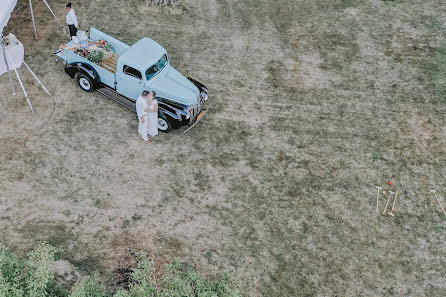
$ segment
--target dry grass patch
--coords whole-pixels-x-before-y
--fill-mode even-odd
[[[5,91],[1,99],[0,157],[0,241],[25,252],[39,239],[51,239],[67,250],[61,256],[83,273],[98,270],[104,273],[103,280],[111,288],[124,281],[126,270],[133,262],[126,249],[144,250],[163,263],[177,257],[194,265],[204,272],[218,272],[231,267],[244,282],[246,295],[254,296],[445,296],[445,220],[428,190],[434,188],[446,194],[443,167],[445,163],[445,96],[446,49],[443,28],[445,10],[439,1],[269,1],[233,0],[199,1],[184,0],[172,11],[166,8],[149,9],[145,1],[129,0],[124,8],[119,1],[79,1],[76,9],[83,28],[93,26],[130,44],[145,36],[152,37],[166,47],[174,67],[209,86],[211,108],[205,120],[187,134],[179,130],[160,135],[151,146],[143,146],[136,135],[136,120],[133,113],[97,94],[82,92],[50,55],[64,40],[41,4],[35,6],[43,16],[39,18],[40,41],[32,42],[32,27],[26,17],[26,1],[20,2],[9,26],[25,44],[30,64],[55,93],[56,110],[51,121],[26,143],[36,157],[23,148],[24,139],[46,120],[52,109],[52,100],[33,87],[29,89],[37,113],[31,114],[20,96],[14,97]],[[396,190],[408,190],[397,205],[397,217],[378,216],[374,209],[375,187],[393,180]],[[2,75],[0,83],[1,90],[8,90],[8,78]],[[58,2],[53,5],[62,17],[65,3]],[[382,196],[379,204],[383,207],[386,199]]]

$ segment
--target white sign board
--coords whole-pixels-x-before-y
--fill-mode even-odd
[[[4,41],[8,44],[4,47],[5,49],[9,70],[13,70],[21,67],[24,60],[24,45],[12,34],[10,34],[6,37],[4,37]],[[7,72],[7,68],[3,56],[3,50],[0,46],[0,75],[1,75]]]

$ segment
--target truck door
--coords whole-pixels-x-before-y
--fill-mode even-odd
[[[132,99],[136,100],[141,93],[144,89],[144,81],[142,75],[140,71],[130,66],[124,65],[122,70],[118,69],[116,77],[117,83],[117,87],[116,91],[120,94]]]

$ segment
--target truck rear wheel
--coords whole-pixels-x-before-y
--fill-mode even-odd
[[[158,117],[158,127],[159,131],[166,133],[170,132],[172,129],[172,125],[167,118],[163,115],[159,114]]]
[[[84,73],[78,73],[77,78],[78,83],[81,89],[82,89],[87,92],[92,92],[94,88],[94,84],[92,79],[87,75]]]

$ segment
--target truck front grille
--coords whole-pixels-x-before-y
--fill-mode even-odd
[[[190,118],[190,123],[191,123],[195,122],[197,117],[201,112],[203,108],[205,102],[204,97],[200,96],[199,97],[199,101],[197,105],[193,108],[189,110]]]
[[[191,108],[193,109],[189,110],[190,117],[190,121],[193,122],[195,118],[196,114],[196,111],[197,107],[194,107],[196,108]]]

